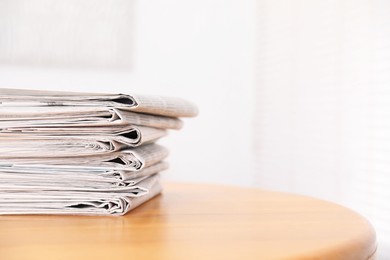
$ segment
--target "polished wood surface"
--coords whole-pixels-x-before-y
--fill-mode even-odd
[[[0,259],[164,259],[311,259],[368,259],[373,256],[376,246],[374,230],[368,222],[359,215],[341,206],[307,197],[259,190],[210,185],[190,184],[166,184],[164,194],[141,206],[123,217],[40,216],[0,216]]]

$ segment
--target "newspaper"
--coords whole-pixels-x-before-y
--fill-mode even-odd
[[[56,106],[65,107],[69,106],[94,107],[110,107],[142,113],[172,117],[189,117],[196,116],[198,112],[197,108],[191,103],[185,100],[177,98],[157,96],[153,95],[138,95],[116,94],[91,93],[69,92],[34,90],[12,89],[3,89],[0,89],[1,107],[11,107],[20,106],[29,107]]]
[[[172,117],[144,114],[127,111],[109,107],[78,107],[56,106],[30,107],[26,106],[8,107],[3,102],[0,106],[0,128],[4,131],[14,131],[21,128],[27,130],[33,128],[50,128],[99,127],[125,127],[129,125],[138,125],[157,128],[170,129],[180,129],[183,124],[180,119]]]
[[[141,181],[132,187],[125,190],[113,191],[92,191],[88,192],[68,190],[46,189],[37,189],[26,191],[24,188],[19,190],[15,189],[11,191],[0,189],[0,215],[17,214],[66,214],[89,215],[122,215],[154,197],[161,192],[158,173]]]
[[[50,157],[75,157],[102,154],[107,154],[123,150],[132,147],[136,147],[153,142],[167,134],[165,130],[154,128],[138,126],[129,126],[116,133],[103,132],[110,129],[91,128],[87,133],[87,129],[81,128],[72,128],[72,131],[59,131],[55,129],[37,129],[34,131],[21,131],[19,132],[15,130],[10,132],[0,131],[0,158],[20,157],[19,158],[35,156]]]
[[[160,193],[161,187],[158,181],[158,173],[167,169],[168,165],[162,161],[167,155],[167,151],[164,147],[154,144],[149,144],[133,149],[125,150],[105,156],[83,156],[71,158],[67,157],[55,157],[51,158],[39,157],[14,158],[0,159],[0,215],[7,214],[67,214],[90,215],[122,215]]]
[[[70,189],[76,188],[87,191],[91,189],[110,188],[108,189],[125,187],[137,184],[140,181],[150,176],[168,169],[168,163],[163,161],[162,161],[138,171],[111,170],[97,169],[61,169],[45,167],[35,167],[35,168],[19,166],[20,167],[0,167],[0,178],[2,181],[1,185],[7,187],[18,185],[39,185],[61,187],[66,187]]]
[[[59,170],[62,169],[86,169],[90,170],[93,169],[114,170],[135,171],[140,170],[161,161],[162,160],[167,157],[168,153],[167,149],[160,145],[154,144],[149,144],[132,149],[128,149],[107,154],[90,156],[68,157],[46,157],[36,156],[33,154],[29,157],[16,157],[3,155],[0,159],[0,169],[7,167],[28,167],[32,169],[37,168],[54,168]]]
[[[164,161],[168,155],[168,149],[154,142],[167,135],[167,129],[180,129],[183,123],[179,117],[192,117],[198,113],[196,106],[182,99],[157,96],[64,92],[0,88],[0,180],[0,214],[68,214],[91,215],[122,215],[160,193],[159,174],[168,168],[168,164]]]
[[[116,178],[111,178],[107,176],[95,174],[95,176],[90,174],[88,176],[89,171],[81,171],[81,175],[69,175],[62,171],[53,172],[41,171],[34,171],[27,169],[24,171],[20,171],[23,169],[18,169],[9,171],[5,170],[0,172],[0,178],[3,180],[0,183],[0,190],[14,191],[23,190],[27,191],[42,190],[55,190],[88,191],[125,191],[134,189],[136,185],[151,176],[166,170],[166,163],[160,163],[155,166],[147,167],[142,174],[142,176],[135,177],[128,180],[123,180]],[[17,175],[15,173],[19,171]]]

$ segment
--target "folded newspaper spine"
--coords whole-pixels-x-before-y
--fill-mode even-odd
[[[158,174],[167,169],[168,165],[165,161],[169,150],[155,142],[166,135],[168,129],[181,129],[183,122],[178,118],[197,116],[197,107],[189,102],[181,99],[156,96],[117,94],[84,93],[0,88],[0,180],[0,215],[9,214],[66,214],[89,215],[123,215],[162,192]]]

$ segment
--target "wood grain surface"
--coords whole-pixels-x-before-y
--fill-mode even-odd
[[[0,216],[0,259],[153,259],[320,259],[368,259],[374,255],[376,248],[375,232],[372,227],[364,218],[350,210],[331,203],[302,196],[260,190],[211,185],[191,184],[175,184],[167,183],[163,194],[122,217],[38,216]]]

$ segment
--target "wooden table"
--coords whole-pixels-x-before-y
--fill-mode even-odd
[[[341,206],[307,197],[259,190],[210,185],[188,184],[166,184],[164,194],[141,206],[123,217],[38,216],[0,216],[0,259],[112,259],[202,259],[207,258],[228,259],[372,259],[376,249],[375,233],[371,225],[359,215]]]

